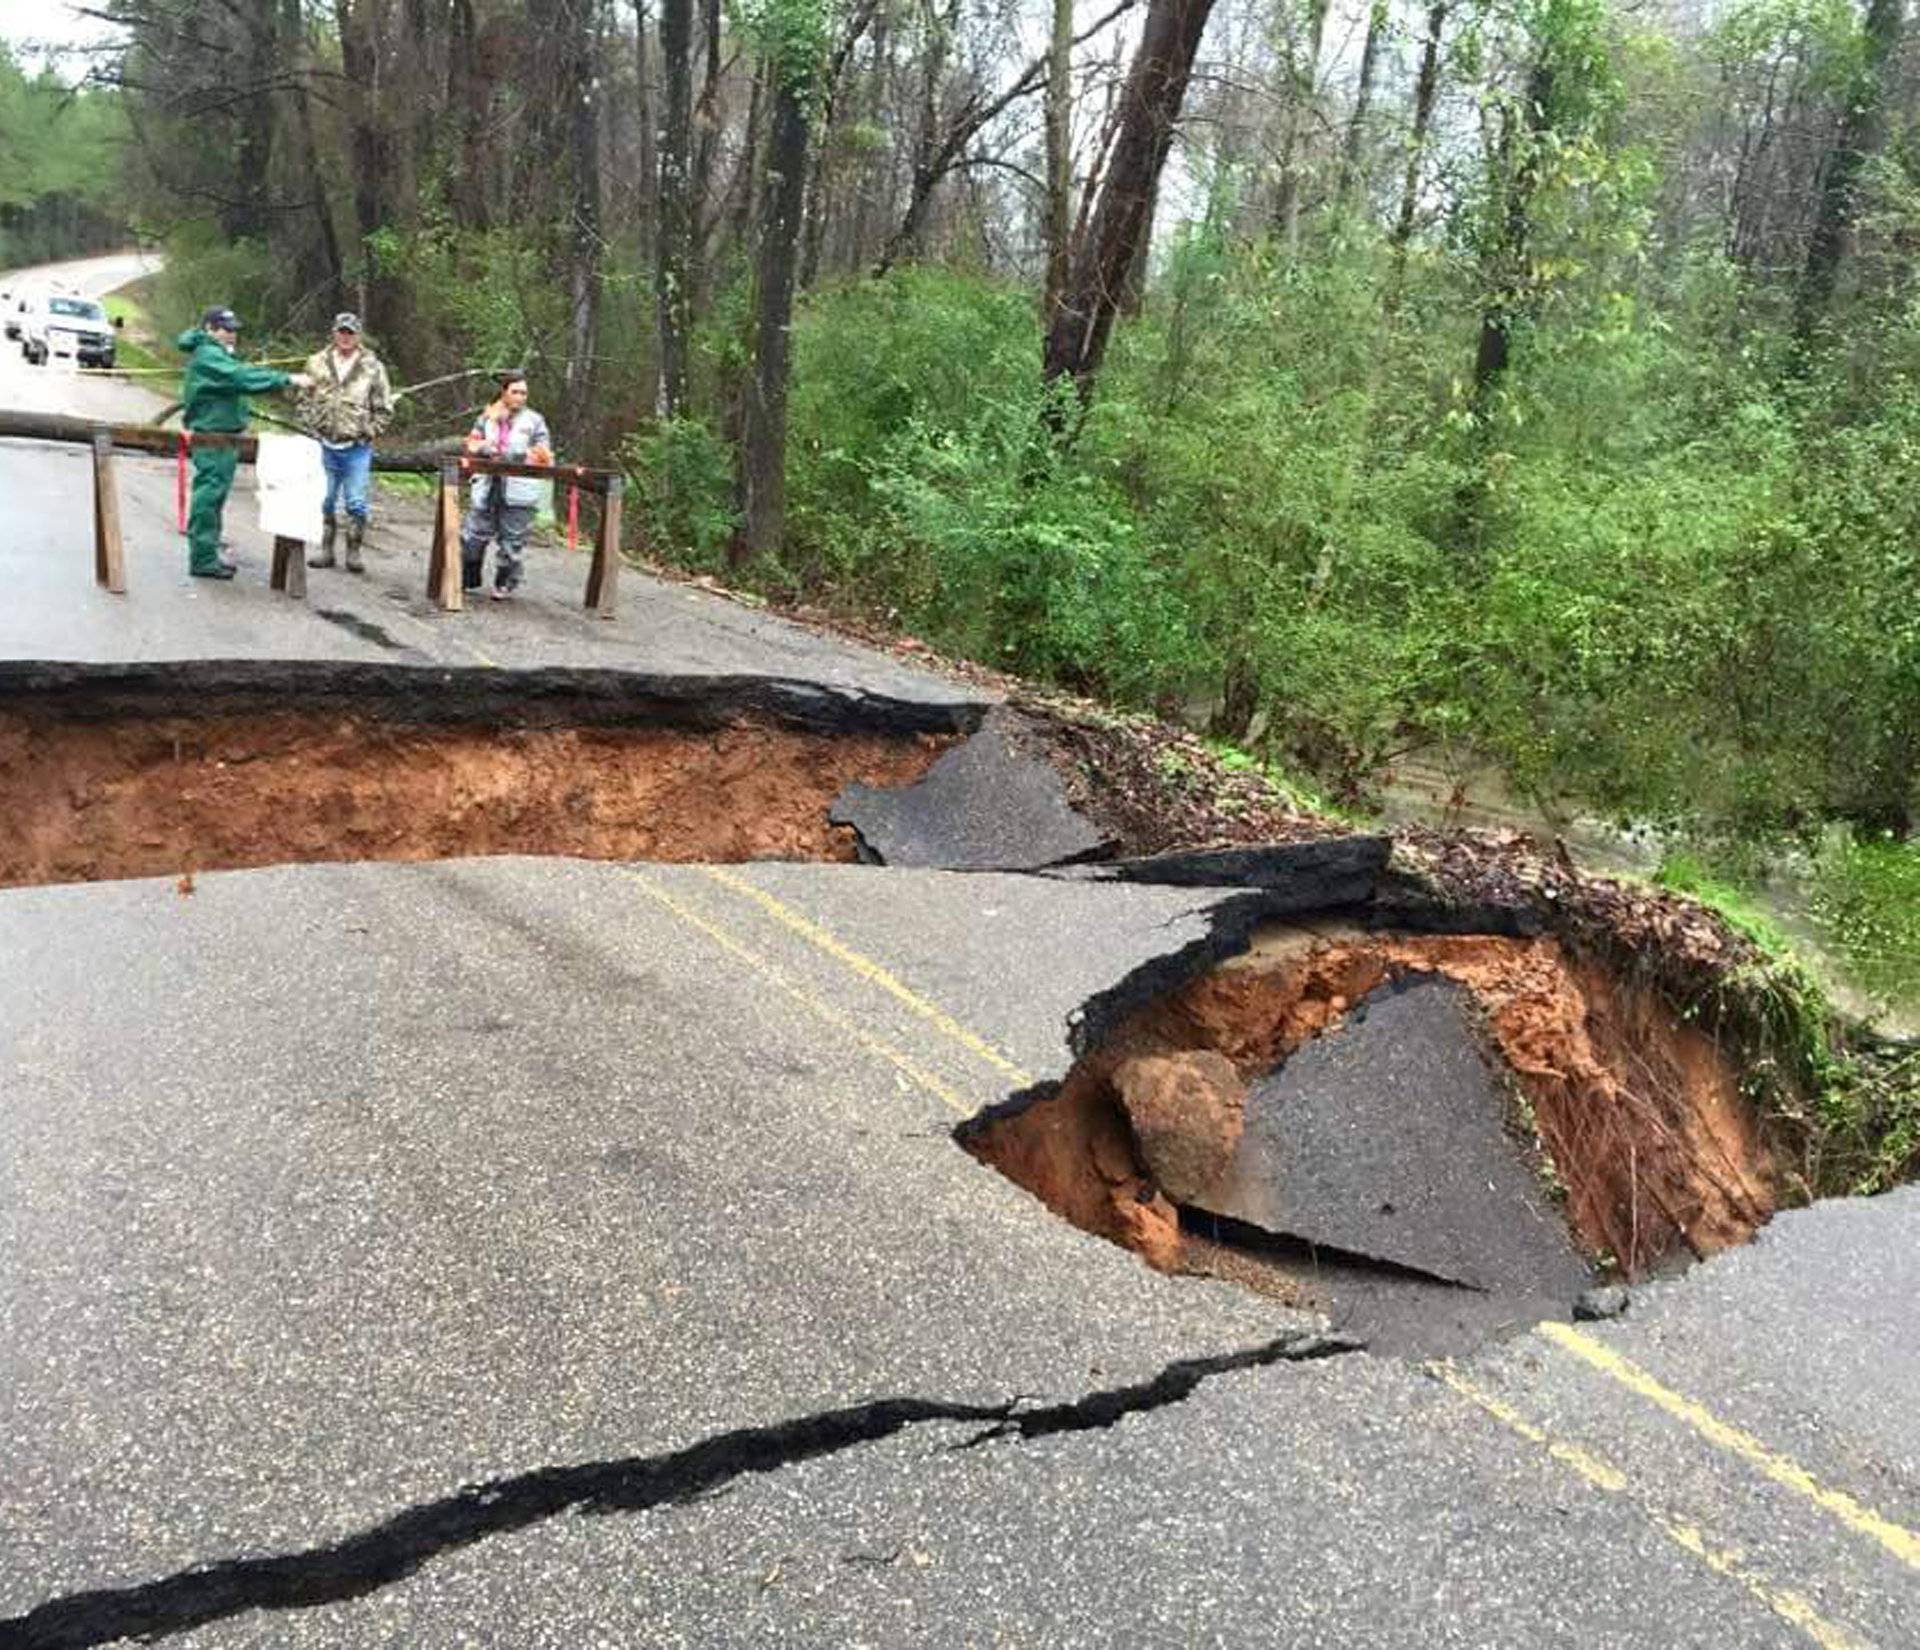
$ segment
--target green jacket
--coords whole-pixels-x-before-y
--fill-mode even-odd
[[[233,433],[247,429],[248,413],[243,397],[277,389],[288,383],[289,375],[282,371],[245,365],[206,331],[196,328],[179,334],[175,345],[188,356],[181,393],[184,424],[188,430]]]

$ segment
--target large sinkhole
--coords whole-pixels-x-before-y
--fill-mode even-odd
[[[851,783],[894,788],[917,780],[978,714],[968,706],[897,701],[759,679],[650,679],[622,673],[195,664],[155,668],[13,667],[0,695],[0,795],[6,798],[7,829],[0,837],[0,885],[96,880],[299,862],[521,854],[660,861],[847,860],[856,857],[856,834],[828,819],[831,801]]]
[[[0,886],[295,863],[529,853],[629,860],[862,859],[949,869],[1022,869],[1208,889],[1209,938],[1138,967],[1082,1012],[1068,1076],[1011,1098],[961,1129],[960,1143],[1067,1219],[1166,1270],[1228,1280],[1327,1314],[1381,1349],[1444,1350],[1574,1309],[1576,1302],[1743,1241],[1773,1212],[1783,1176],[1730,1056],[1652,984],[1631,982],[1564,921],[1575,905],[1620,948],[1648,929],[1605,908],[1627,896],[1569,876],[1548,893],[1500,863],[1465,893],[1390,864],[1387,839],[1352,835],[1274,841],[1288,821],[1223,808],[1157,837],[1137,823],[1184,816],[1138,776],[1165,763],[1057,761],[1067,741],[1008,709],[757,678],[674,678],[591,671],[510,672],[330,664],[197,663],[168,666],[0,666]]]
[[[1326,1314],[1385,1349],[1441,1351],[1546,1317],[1617,1306],[1616,1285],[1673,1269],[1747,1239],[1776,1207],[1776,1163],[1729,1060],[1705,1032],[1679,1022],[1654,994],[1572,957],[1555,938],[1396,933],[1325,922],[1265,926],[1243,954],[1116,1017],[1063,1080],[1020,1095],[960,1131],[967,1148],[1080,1227],[1133,1250],[1160,1270],[1226,1278]]]

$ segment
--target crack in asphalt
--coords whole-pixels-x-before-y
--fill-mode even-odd
[[[1215,1376],[1287,1362],[1311,1362],[1361,1350],[1363,1342],[1335,1335],[1292,1333],[1241,1351],[1174,1362],[1149,1381],[1096,1391],[1067,1402],[1024,1408],[1025,1397],[994,1405],[909,1397],[887,1398],[777,1423],[719,1433],[674,1453],[542,1468],[464,1488],[452,1495],[412,1507],[340,1541],[299,1551],[194,1566],[148,1583],[67,1594],[0,1622],[0,1650],[79,1650],[127,1638],[156,1639],[256,1609],[281,1610],[349,1601],[403,1580],[435,1557],[576,1509],[587,1514],[630,1514],[707,1497],[743,1476],[766,1473],[886,1438],[925,1423],[980,1423],[981,1429],[952,1448],[973,1449],[1004,1438],[1028,1442],[1061,1434],[1108,1429],[1127,1416],[1178,1404]]]

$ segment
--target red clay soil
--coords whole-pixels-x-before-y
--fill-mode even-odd
[[[827,823],[827,805],[850,779],[888,787],[916,780],[951,740],[928,737],[842,736],[745,725],[717,731],[406,726],[359,718],[278,713],[213,720],[182,717],[58,723],[0,714],[0,797],[5,797],[6,831],[0,834],[0,886],[142,876],[303,861],[422,860],[468,855],[531,854],[666,861],[747,859],[850,860],[856,855],[852,831]]]
[[[1124,1062],[1186,1050],[1215,1049],[1250,1083],[1343,1017],[1348,1007],[1391,978],[1424,971],[1457,981],[1479,1002],[1493,1045],[1509,1064],[1533,1115],[1539,1143],[1565,1185],[1567,1217],[1577,1243],[1593,1257],[1610,1256],[1629,1278],[1677,1251],[1705,1255],[1745,1241],[1777,1206],[1775,1164],[1730,1063],[1700,1030],[1678,1023],[1649,991],[1616,983],[1594,967],[1573,965],[1553,939],[1373,935],[1346,929],[1275,929],[1244,956],[1144,1009],[1077,1065],[1056,1094],[982,1130],[970,1149],[1076,1224],[1135,1250],[1160,1270],[1220,1271],[1181,1237],[1176,1210],[1145,1168],[1113,1081]]]

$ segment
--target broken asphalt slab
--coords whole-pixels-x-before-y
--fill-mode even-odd
[[[1313,841],[1171,852],[1073,868],[1057,873],[1081,880],[1214,888],[1237,887],[1269,891],[1268,910],[1273,914],[1331,914],[1370,903],[1391,856],[1391,837],[1356,833]]]
[[[1240,1143],[1221,1181],[1193,1200],[1197,1207],[1259,1228],[1488,1292],[1571,1303],[1594,1279],[1572,1246],[1564,1218],[1548,1196],[1538,1167],[1508,1131],[1509,1095],[1476,1026],[1470,997],[1458,986],[1427,977],[1381,987],[1250,1089]]]
[[[941,756],[916,783],[893,790],[853,783],[832,803],[831,822],[853,827],[867,856],[884,865],[969,871],[1032,870],[1088,858],[1109,848],[1108,837],[1071,807],[1061,777],[1046,756],[1018,738],[1014,718],[997,710],[962,744]]]

